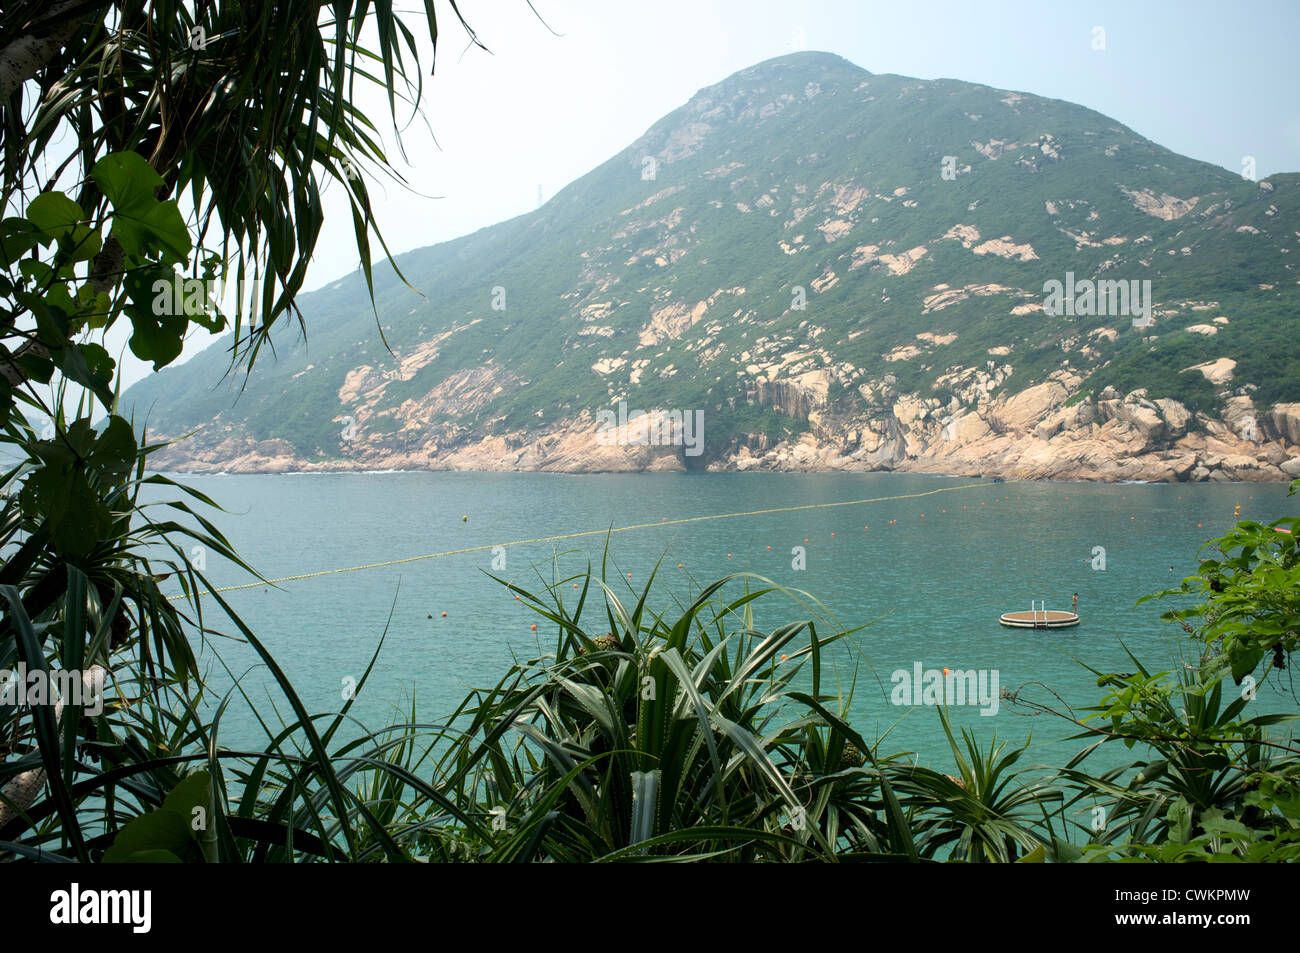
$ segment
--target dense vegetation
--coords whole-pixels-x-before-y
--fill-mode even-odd
[[[1289,669],[1300,630],[1298,519],[1238,524],[1181,591],[1200,594],[1200,607],[1169,614],[1202,648],[1198,665],[1173,675],[1134,658],[1134,673],[1097,673],[1102,697],[1076,725],[1086,748],[1051,778],[1023,774],[1020,750],[949,729],[958,776],[915,764],[856,732],[845,716],[850,698],[827,684],[825,652],[854,634],[827,624],[814,599],[749,575],[723,578],[673,608],[649,605],[650,579],[634,606],[623,602],[598,569],[521,596],[555,635],[554,653],[518,664],[435,726],[410,718],[368,733],[349,726],[354,694],[338,712],[309,712],[269,651],[188,557],[191,543],[239,565],[205,496],[150,472],[151,446],[118,408],[116,363],[96,337],[119,320],[132,326],[131,349],[160,368],[175,360],[191,327],[219,331],[226,319],[195,307],[156,307],[153,281],[185,269],[200,277],[264,265],[269,279],[258,324],[234,314],[238,358],[251,362],[292,303],[318,232],[317,175],[332,175],[352,193],[362,255],[372,234],[364,186],[341,171],[344,154],[385,163],[340,91],[369,69],[387,85],[419,72],[414,42],[388,3],[204,4],[198,21],[186,5],[159,2],[139,10],[89,2],[52,14],[42,3],[16,3],[4,34],[46,40],[27,76],[0,75],[0,119],[6,130],[0,253],[0,442],[20,460],[3,474],[0,514],[0,668],[103,684],[102,694],[0,700],[0,856],[7,860],[298,862],[397,860],[933,860],[998,861],[1294,859],[1300,851],[1300,768],[1294,743],[1274,727],[1290,716],[1253,716],[1252,693]],[[220,633],[242,638],[257,652],[279,689],[272,708],[252,703],[266,736],[261,748],[237,751],[222,742],[223,720],[235,696],[210,697],[195,652]],[[808,607],[809,621],[763,631],[758,612],[784,594]],[[43,178],[56,131],[75,129],[74,174]],[[1099,744],[1131,748],[1131,766],[1091,775],[1086,759]],[[208,56],[191,45],[196,26],[232,42]],[[368,12],[382,24],[373,53],[357,42]],[[202,245],[210,227],[221,231],[220,253]],[[146,485],[174,499],[142,504]],[[765,423],[740,409],[737,427]],[[423,27],[436,38],[431,5]]]

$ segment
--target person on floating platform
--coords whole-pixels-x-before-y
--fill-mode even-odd
[[[1078,594],[1077,592],[1073,594],[1072,603],[1072,610],[1077,616]]]

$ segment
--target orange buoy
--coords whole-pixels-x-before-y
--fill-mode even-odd
[[[683,564],[679,563],[678,566],[679,570],[683,568]]]
[[[833,531],[830,535],[833,537],[835,536],[835,533]]]
[[[1202,523],[1198,523],[1198,528],[1203,528],[1203,524]]]
[[[771,551],[772,546],[771,548],[770,544],[768,547],[767,545],[767,550],[770,551]]]
[[[447,617],[447,612],[445,611],[442,612],[442,617]]]
[[[728,560],[732,558],[732,554],[728,552],[727,556]]]
[[[631,573],[627,573],[627,578],[632,578],[632,574]]]
[[[578,589],[579,587],[577,583],[574,583],[573,586],[574,589]]]
[[[805,544],[809,543],[809,539],[805,538],[804,541]]]
[[[531,630],[535,631],[537,630],[537,626],[538,625],[535,624],[531,625]]]

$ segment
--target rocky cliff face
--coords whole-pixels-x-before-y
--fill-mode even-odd
[[[895,393],[886,379],[872,397],[885,408],[877,413],[837,413],[827,403],[824,394],[795,382],[751,390],[754,401],[801,413],[809,428],[795,437],[773,441],[763,432],[741,434],[703,460],[692,458],[683,445],[602,444],[597,424],[577,419],[557,428],[484,437],[467,434],[446,444],[439,438],[401,442],[353,436],[350,458],[314,462],[302,458],[284,441],[239,442],[227,440],[206,451],[163,450],[160,464],[204,472],[269,472],[374,469],[523,470],[574,472],[678,471],[693,468],[726,471],[886,470],[1031,479],[1174,482],[1234,481],[1263,482],[1300,479],[1300,403],[1277,404],[1269,414],[1255,418],[1248,398],[1233,398],[1236,422],[1205,417],[1170,399],[1149,400],[1141,389],[1122,396],[1112,390],[1069,403],[1079,380],[1067,372],[1009,397],[986,398],[983,388],[996,378],[981,372],[970,378],[971,405]]]
[[[138,384],[122,400],[158,436],[183,438],[155,458],[160,467],[233,471],[416,468],[585,470],[722,469],[887,469],[1068,479],[1284,480],[1300,470],[1300,274],[1300,175],[1255,182],[1169,152],[1103,115],[1067,103],[965,83],[873,75],[837,57],[808,52],[761,63],[704,90],[534,213],[399,259],[424,296],[376,271],[375,297],[386,348],[358,277],[300,298],[309,344],[286,337],[247,377],[216,386],[227,367],[220,347]],[[606,433],[601,420],[618,408],[651,410],[654,434]],[[699,454],[663,434],[698,414],[705,420]]]

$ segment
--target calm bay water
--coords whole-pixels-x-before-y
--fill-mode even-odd
[[[1195,569],[1200,544],[1232,526],[1237,503],[1242,517],[1266,522],[1298,509],[1283,486],[1006,483],[898,474],[679,474],[613,475],[412,473],[180,476],[230,511],[214,518],[242,555],[269,578],[593,530],[597,535],[507,547],[501,575],[528,589],[600,564],[608,527],[653,524],[611,536],[609,581],[639,591],[662,556],[663,566],[652,604],[657,610],[688,602],[701,585],[732,572],[751,572],[814,595],[845,628],[872,623],[835,651],[826,686],[856,682],[850,720],[869,741],[888,732],[883,751],[915,751],[925,763],[951,764],[936,709],[891,704],[891,672],[912,667],[996,670],[1001,688],[1052,703],[1046,685],[1074,707],[1094,703],[1103,693],[1080,661],[1104,671],[1132,671],[1124,644],[1151,670],[1171,670],[1195,652],[1181,630],[1158,620],[1174,599],[1134,605],[1141,596],[1176,584]],[[555,629],[488,576],[495,553],[484,549],[394,566],[306,579],[229,593],[228,600],[290,675],[310,711],[337,711],[346,678],[360,678],[387,624],[388,633],[378,665],[352,712],[371,729],[408,714],[413,696],[422,721],[448,715],[470,688],[495,684],[514,660],[554,651]],[[972,707],[953,710],[954,724],[976,728],[981,738],[1033,743],[1024,763],[1061,763],[1080,743],[1061,743],[1073,726],[1050,716],[1031,717],[1004,703],[989,717]],[[1049,608],[1066,609],[1077,591],[1082,625],[1059,631],[1013,630],[998,625],[999,614],[1045,599]],[[270,679],[248,647],[219,638],[214,644],[250,696],[264,705]],[[762,632],[810,613],[795,601],[774,593],[755,604],[755,626]],[[927,496],[664,525],[684,518],[923,493]],[[236,704],[224,722],[222,741],[234,745],[261,741],[251,717]],[[206,572],[218,586],[249,582],[238,570],[209,557]],[[1261,709],[1295,711],[1295,699],[1267,687],[1256,701]],[[203,655],[219,691],[230,684],[208,648]],[[796,545],[806,552],[806,569],[792,569]],[[1098,546],[1105,548],[1105,571],[1092,568]],[[603,611],[589,621],[604,632]]]

